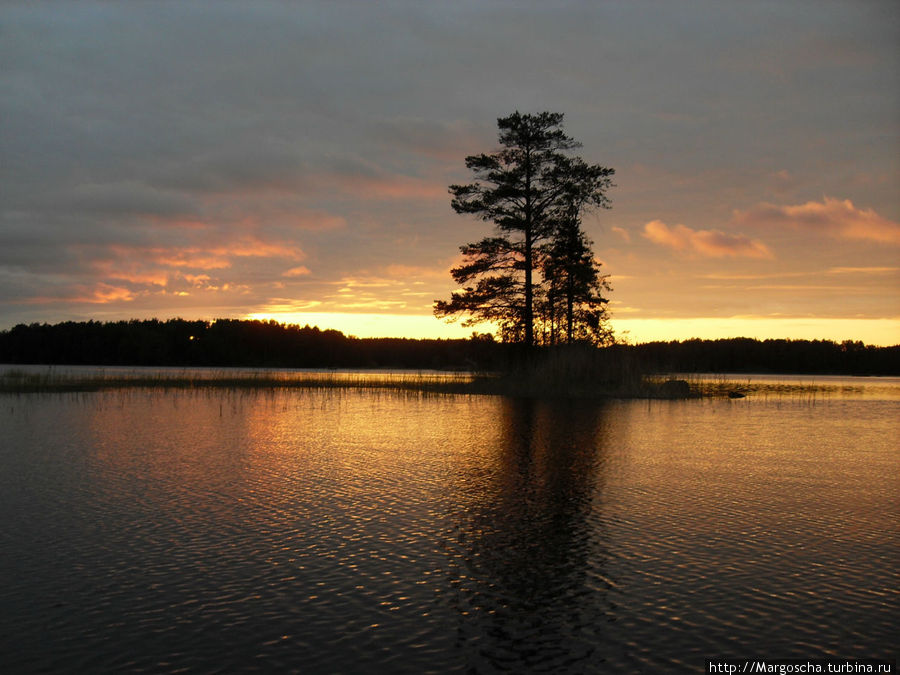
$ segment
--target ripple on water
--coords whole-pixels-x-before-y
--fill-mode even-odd
[[[5,435],[15,441],[0,453],[0,507],[7,523],[0,566],[3,584],[0,660],[16,671],[348,672],[622,672],[672,669],[701,672],[709,656],[885,657],[898,619],[898,456],[885,439],[896,438],[898,405],[851,399],[820,408],[700,402],[616,403],[603,406],[553,405],[486,397],[430,397],[295,391],[264,395],[169,392],[18,398],[1,414]]]

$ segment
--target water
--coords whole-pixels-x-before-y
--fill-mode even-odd
[[[900,622],[900,454],[900,382],[846,377],[839,392],[694,401],[626,401],[603,404],[348,390],[111,391],[97,393],[0,395],[0,664],[5,672],[484,672],[700,672],[713,657],[896,658],[893,640]]]

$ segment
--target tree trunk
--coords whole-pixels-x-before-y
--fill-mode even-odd
[[[524,321],[526,350],[530,350],[534,345],[533,326],[533,222],[531,184],[531,153],[526,148],[525,157],[525,221],[524,225],[525,245],[525,296]]]

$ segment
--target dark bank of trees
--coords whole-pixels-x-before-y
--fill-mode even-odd
[[[516,345],[504,344],[483,336],[457,340],[363,339],[345,336],[340,331],[285,325],[270,321],[219,320],[211,322],[174,319],[165,321],[153,320],[19,325],[0,334],[0,364],[36,364],[320,368],[376,368],[504,370],[514,363]],[[900,346],[876,347],[857,342],[789,340],[759,340],[741,338],[721,340],[694,340],[610,346],[598,349],[614,362],[627,362],[632,369],[645,373],[785,373],[812,374],[900,375]],[[538,353],[563,349],[544,347]]]
[[[137,320],[103,323],[95,321],[21,325],[0,333],[0,363],[35,364],[250,367],[273,368],[392,368],[437,369],[447,368],[490,369],[501,368],[499,346],[485,338],[462,340],[417,340],[394,338],[360,339],[346,336],[340,331],[280,324],[274,321],[222,320],[210,321],[166,320]]]
[[[443,318],[465,317],[464,326],[488,321],[498,326],[502,342],[522,344],[527,350],[537,345],[571,344],[577,341],[599,345],[612,343],[604,292],[611,290],[591,249],[592,243],[582,230],[582,216],[589,208],[609,208],[608,192],[614,169],[589,164],[568,153],[581,145],[564,133],[562,113],[515,114],[498,120],[500,148],[492,153],[468,156],[464,161],[475,177],[472,183],[450,186],[452,208],[458,213],[472,215],[495,226],[493,235],[459,247],[464,257],[463,263],[451,271],[454,281],[464,288],[451,294],[450,301],[435,300],[434,314]]]
[[[805,340],[732,338],[715,340],[692,339],[684,341],[654,342],[635,345],[628,348],[633,358],[650,372],[721,373],[841,374],[852,375],[900,375],[900,345],[881,347],[866,345],[858,341],[846,341],[839,343],[827,340]]]

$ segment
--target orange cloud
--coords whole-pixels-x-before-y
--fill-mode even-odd
[[[182,252],[172,252],[168,251],[156,253],[152,259],[159,264],[171,267],[184,267],[195,269],[207,270],[228,268],[232,264],[225,258],[200,254],[198,255],[196,249],[190,249]]]
[[[415,266],[399,264],[392,264],[384,267],[384,272],[390,277],[408,281],[412,279],[429,278],[446,279],[447,273],[445,269],[422,266]]]
[[[896,267],[835,267],[828,270],[827,274],[888,274],[900,272],[900,268]]]
[[[707,257],[732,257],[773,258],[773,255],[763,242],[751,239],[743,235],[732,235],[716,230],[694,230],[681,224],[671,228],[658,219],[645,224],[643,236],[653,242],[680,251],[692,252]]]
[[[255,238],[248,237],[224,246],[209,249],[208,253],[218,256],[253,257],[283,257],[299,260],[306,256],[299,248],[281,243],[268,243]]]
[[[323,304],[322,301],[299,301],[287,298],[271,298],[270,303],[262,308],[262,313],[250,315],[248,318],[273,318],[269,315],[291,314],[289,313],[305,312],[319,307]]]
[[[171,295],[184,295],[191,289],[213,292],[248,293],[250,288],[224,278],[214,278],[214,270],[230,269],[234,260],[242,258],[269,258],[298,260],[306,256],[302,250],[288,243],[263,241],[253,236],[246,236],[239,239],[213,246],[192,245],[187,247],[165,246],[142,247],[133,245],[113,244],[98,250],[88,246],[74,246],[80,257],[95,258],[87,263],[98,286],[74,286],[66,297],[46,298],[47,302],[69,302],[102,303],[130,301],[138,297],[158,294],[160,289],[167,289]],[[286,271],[285,276],[292,277],[311,273],[305,266],[296,266]],[[43,302],[44,298],[36,298],[31,302]]]
[[[194,275],[190,274],[184,274],[183,277],[186,281],[196,287],[203,287],[209,284],[211,280],[210,276],[205,274]]]
[[[270,243],[251,237],[247,237],[230,243],[209,248],[200,247],[156,249],[143,250],[135,248],[125,252],[118,250],[119,255],[149,256],[157,264],[170,267],[206,270],[222,269],[231,267],[231,257],[262,257],[285,258],[300,260],[305,257],[304,252],[297,247],[278,242]]]
[[[343,286],[338,292],[346,292],[353,289],[362,288],[384,288],[398,285],[403,282],[393,279],[377,277],[346,277],[338,281],[332,283]]]
[[[115,279],[137,284],[147,284],[165,287],[168,283],[168,277],[165,272],[157,271],[150,271],[146,272],[112,272],[108,275],[110,279]]]
[[[355,302],[339,303],[335,303],[334,307],[341,310],[378,309],[393,309],[404,308],[408,305],[405,301],[397,300],[363,299]]]
[[[299,267],[294,267],[282,273],[282,277],[295,277],[307,275],[311,274],[311,271],[307,267],[303,266],[297,266]]]
[[[805,204],[782,206],[767,203],[762,203],[745,212],[735,211],[735,223],[752,226],[783,226],[817,232],[836,238],[845,239],[865,240],[890,244],[900,244],[900,223],[895,222],[881,216],[871,209],[859,209],[848,199],[842,201],[825,196],[822,202],[809,201]]]
[[[138,262],[130,262],[121,264],[108,260],[102,260],[92,263],[92,267],[99,271],[105,278],[118,280],[136,284],[146,284],[164,287],[168,285],[169,279],[168,275],[165,270],[151,269],[143,269]]]
[[[408,280],[373,276],[363,276],[359,277],[346,277],[332,284],[341,286],[333,293],[324,297],[329,309],[340,311],[353,311],[375,309],[389,311],[409,309],[409,295],[413,293]]]
[[[112,286],[104,283],[100,283],[87,295],[82,296],[69,299],[70,302],[82,302],[100,304],[105,304],[120,301],[127,302],[133,300],[135,296],[131,291],[125,288]]]

